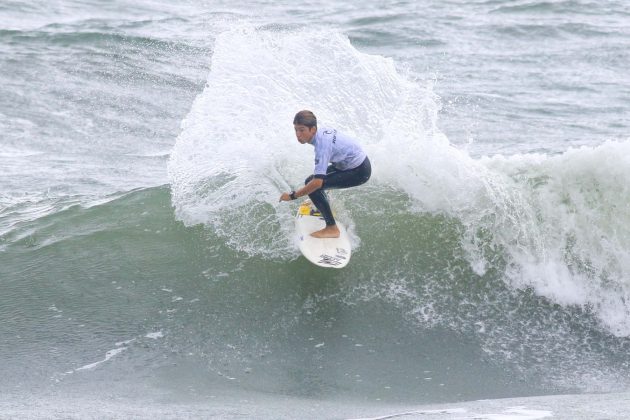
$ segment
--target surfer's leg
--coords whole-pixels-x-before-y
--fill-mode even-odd
[[[328,189],[336,189],[353,187],[365,183],[371,177],[371,166],[367,156],[363,163],[356,168],[345,171],[336,170],[332,165],[328,167],[327,173],[322,187],[308,195],[312,202],[321,213],[326,223],[326,227],[319,231],[312,233],[312,236],[323,238],[328,237],[338,237],[340,234],[331,210],[325,190]],[[307,185],[313,178],[313,174],[304,181]]]
[[[327,174],[322,187],[308,195],[312,202],[322,214],[328,227],[336,224],[331,210],[325,190],[330,189],[339,189],[348,188],[360,185],[368,181],[371,175],[371,165],[369,159],[366,157],[363,163],[356,168],[344,171],[339,170],[330,165],[327,170]],[[311,175],[305,181],[305,185],[309,183],[315,176]]]
[[[321,188],[308,195],[310,199],[320,212],[325,221],[327,226],[331,226],[336,225],[328,200],[327,196],[323,188]],[[305,180],[305,185],[313,179],[313,174]]]
[[[356,168],[348,170],[342,171],[329,167],[322,189],[339,189],[348,188],[360,185],[368,181],[371,175],[371,165],[367,156],[363,163]]]

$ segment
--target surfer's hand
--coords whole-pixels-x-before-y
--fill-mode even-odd
[[[285,192],[286,193],[282,193],[282,194],[279,201],[290,201],[292,200],[290,196],[290,194]]]

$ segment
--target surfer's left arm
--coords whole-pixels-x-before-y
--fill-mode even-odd
[[[293,196],[289,193],[283,193],[280,198],[280,201],[290,201],[306,195],[308,195],[319,189],[323,186],[323,178],[314,178],[305,185],[305,186],[293,192]]]

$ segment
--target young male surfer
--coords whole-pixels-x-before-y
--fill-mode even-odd
[[[371,167],[369,159],[356,140],[339,132],[335,129],[323,128],[318,129],[316,116],[310,111],[302,110],[295,115],[293,123],[297,139],[301,144],[309,144],[315,147],[315,166],[314,173],[305,180],[305,186],[295,191],[281,194],[280,201],[290,201],[307,194],[323,217],[327,226],[323,229],[310,234],[317,238],[336,238],[341,235],[334,218],[324,190],[354,187],[364,183],[371,177]]]

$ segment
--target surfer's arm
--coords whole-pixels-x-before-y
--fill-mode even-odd
[[[295,192],[295,197],[297,198],[303,196],[308,195],[319,189],[323,186],[324,179],[322,178],[313,178],[313,179],[306,184],[306,185]]]
[[[314,178],[305,185],[305,186],[294,192],[294,197],[297,198],[310,194],[315,191],[319,189],[323,186],[323,178]],[[292,200],[291,193],[285,193],[280,196],[280,201],[288,201]]]

